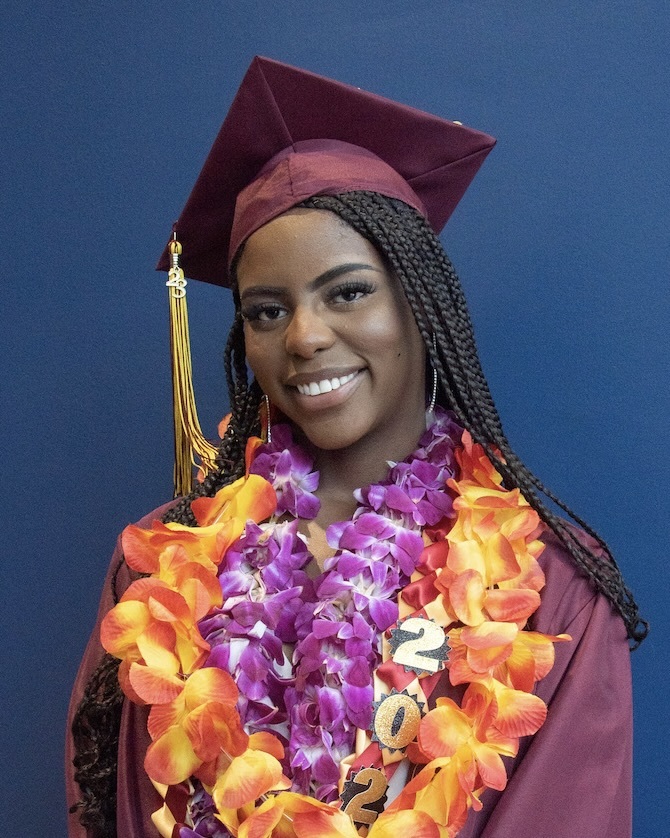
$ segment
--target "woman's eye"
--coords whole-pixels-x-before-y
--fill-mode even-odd
[[[248,322],[267,323],[277,320],[284,314],[285,309],[278,304],[266,303],[251,306],[242,309],[242,316],[244,320]]]
[[[350,282],[331,289],[329,296],[330,300],[337,303],[351,303],[363,298],[373,292],[375,288],[373,284],[366,282]]]

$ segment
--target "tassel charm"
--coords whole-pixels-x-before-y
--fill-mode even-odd
[[[168,279],[166,284],[171,290],[171,296],[177,298],[182,298],[186,296],[186,288],[187,282],[183,271],[179,264],[179,257],[182,252],[182,246],[176,239],[176,231],[169,245],[169,249],[171,261],[171,266],[168,272]]]
[[[170,342],[172,369],[175,457],[174,476],[174,491],[175,497],[187,494],[193,489],[194,465],[206,473],[213,468],[218,449],[206,440],[202,433],[197,413],[192,378],[192,367],[186,296],[186,281],[183,270],[178,263],[183,248],[177,240],[175,232],[169,246],[171,263],[166,284],[169,290],[170,322]]]

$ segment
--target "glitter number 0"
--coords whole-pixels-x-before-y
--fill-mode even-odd
[[[445,658],[445,635],[443,629],[431,620],[418,617],[410,617],[401,623],[403,632],[416,633],[417,637],[401,641],[393,655],[393,661],[408,668],[438,672]]]
[[[415,699],[404,692],[400,693],[394,692],[390,695],[384,697],[375,711],[373,721],[373,729],[374,737],[382,746],[387,748],[391,751],[398,750],[404,750],[411,741],[416,737],[421,719],[421,711]]]
[[[342,810],[356,823],[363,825],[370,825],[374,823],[379,813],[372,809],[365,808],[365,804],[376,804],[384,798],[388,785],[385,775],[380,770],[372,768],[362,768],[355,776],[354,781],[356,785],[363,785],[368,784],[367,788],[355,794]]]

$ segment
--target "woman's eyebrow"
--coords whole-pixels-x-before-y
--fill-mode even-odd
[[[348,273],[361,270],[372,271],[382,273],[381,269],[367,263],[343,263],[327,270],[310,281],[307,286],[307,290],[311,292],[315,291],[330,281]],[[281,297],[286,296],[288,292],[283,287],[270,285],[255,285],[244,290],[240,296],[240,300],[246,300],[251,297],[264,296],[272,295]]]

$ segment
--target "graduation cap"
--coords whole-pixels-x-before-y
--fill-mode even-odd
[[[423,213],[437,233],[442,229],[495,142],[492,136],[342,83],[266,58],[254,57],[174,230],[183,246],[182,266],[187,277],[227,286],[229,264],[241,242],[260,226],[308,197],[361,190],[374,191],[403,200]],[[167,248],[157,267],[167,271],[171,265]]]
[[[339,82],[264,57],[254,57],[185,206],[173,229],[173,238],[159,259],[158,270],[168,270],[171,289],[171,309],[176,447],[193,446],[205,463],[212,463],[214,450],[201,435],[193,402],[183,277],[229,286],[231,262],[242,243],[262,225],[309,197],[365,190],[400,199],[423,214],[437,234],[442,229],[496,140],[481,132]],[[186,463],[182,454],[180,493],[190,487],[191,449]]]

